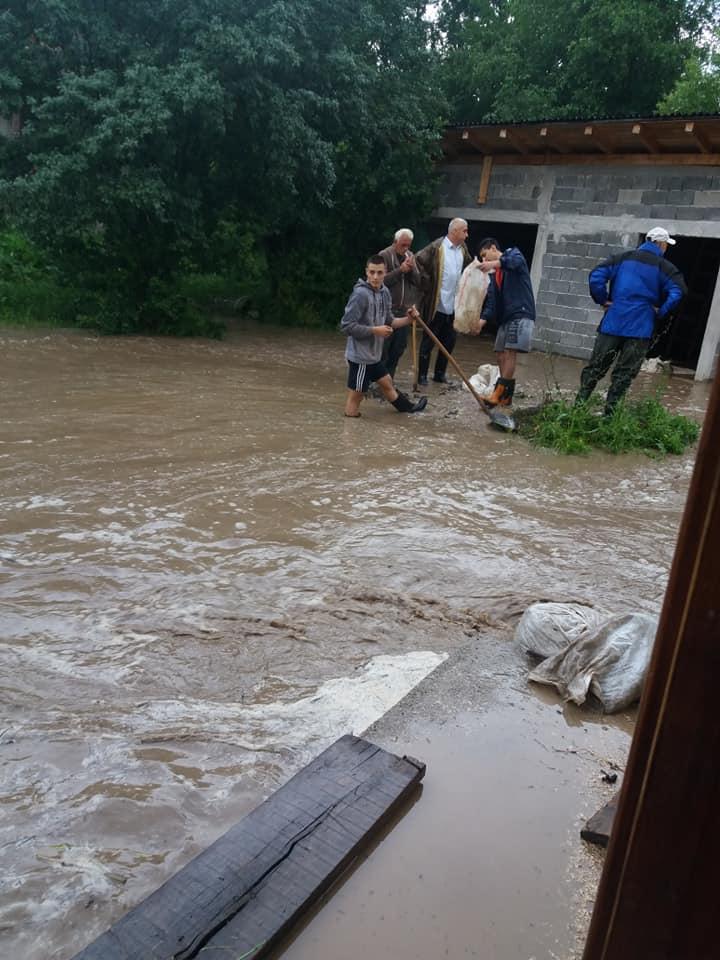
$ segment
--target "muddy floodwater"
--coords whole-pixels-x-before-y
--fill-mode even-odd
[[[517,437],[493,431],[466,391],[430,384],[425,413],[399,416],[386,402],[367,400],[360,420],[343,419],[343,340],[333,333],[237,330],[224,342],[97,338],[78,333],[0,332],[0,704],[0,955],[21,960],[66,960],[179,868],[336,737],[366,729],[464,644],[482,644],[485,629],[503,630],[511,645],[513,619],[534,599],[579,599],[616,609],[657,610],[663,595],[694,457],[564,457],[534,449]],[[575,386],[580,364],[533,355],[523,361],[517,378],[530,403],[553,380]],[[701,420],[708,387],[677,377],[666,383],[668,405]],[[469,372],[491,358],[490,341],[462,341],[457,355]],[[500,751],[506,749],[497,720],[512,707],[504,698],[487,722]],[[536,705],[526,720],[540,730],[545,713]],[[659,379],[639,377],[635,390],[653,390]],[[551,724],[566,723],[550,703]],[[399,381],[408,387],[410,372],[403,365]],[[525,697],[521,683],[511,700]]]

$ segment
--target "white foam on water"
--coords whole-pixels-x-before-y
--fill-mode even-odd
[[[132,532],[127,532],[121,533],[116,530],[108,528],[104,529],[88,530],[76,532],[67,532],[58,534],[58,539],[81,543],[89,541],[94,541],[100,543],[109,543],[115,546],[119,546],[132,543],[133,541],[133,536]]]
[[[333,678],[321,684],[314,694],[291,703],[280,702],[252,705],[206,701],[159,700],[145,702],[138,712],[141,726],[155,733],[159,726],[238,738],[250,749],[288,748],[315,754],[345,733],[360,733],[386,713],[447,658],[448,654],[429,651],[415,651],[402,655],[378,655],[350,677]]]
[[[48,497],[37,495],[31,497],[26,503],[19,505],[29,510],[45,508],[63,508],[67,506],[67,501],[57,497]]]
[[[158,638],[156,634],[130,630],[117,632],[109,617],[102,617],[90,627],[78,627],[85,640],[84,648],[54,644],[51,638],[41,636],[36,642],[20,645],[6,642],[0,639],[0,651],[11,651],[18,662],[40,675],[66,676],[90,684],[116,684],[123,681],[143,660],[143,650],[157,642]],[[89,659],[87,649],[93,652]]]

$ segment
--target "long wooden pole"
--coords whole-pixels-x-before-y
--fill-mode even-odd
[[[720,807],[720,711],[717,706],[720,675],[720,464],[720,369],[711,393],[631,749],[584,954],[582,960],[710,960],[719,956],[717,927],[718,897],[717,871],[720,860],[720,831],[717,824]]]
[[[413,390],[415,393],[418,389],[419,383],[419,376],[418,367],[419,361],[417,349],[417,328],[415,319],[412,320],[412,341],[413,363]]]
[[[420,315],[416,307],[411,307],[412,314],[423,329],[434,343],[437,348],[441,351],[470,392],[476,399],[481,410],[494,426],[498,427],[502,430],[516,431],[517,426],[513,417],[503,411],[487,407],[483,399],[462,371],[460,365],[450,352],[438,339]]]
[[[494,426],[504,431],[513,432],[518,428],[512,416],[501,410],[487,406],[468,379],[454,358],[422,319],[416,308],[412,307],[409,312],[421,325],[461,378],[477,402],[480,408]]]
[[[483,413],[489,416],[489,411],[484,402],[464,373],[452,355],[440,341],[424,321],[416,310],[413,315],[421,325],[424,330],[447,359],[461,378],[478,403]]]

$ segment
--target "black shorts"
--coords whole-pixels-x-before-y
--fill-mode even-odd
[[[388,375],[388,370],[382,362],[367,364],[348,361],[348,376],[347,385],[349,389],[359,392],[366,393],[371,382],[375,382],[383,377]]]

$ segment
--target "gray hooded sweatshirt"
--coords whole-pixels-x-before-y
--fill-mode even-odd
[[[381,359],[384,339],[372,333],[373,327],[392,323],[391,294],[384,284],[377,292],[366,280],[357,280],[347,304],[340,326],[342,332],[348,337],[345,353],[346,359],[352,362],[364,364],[378,363]]]

